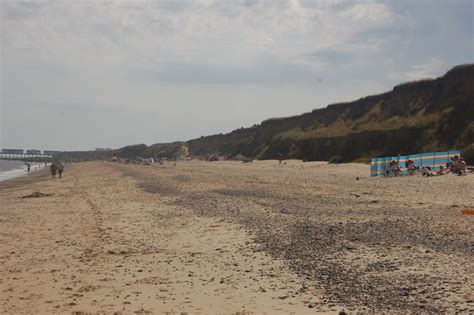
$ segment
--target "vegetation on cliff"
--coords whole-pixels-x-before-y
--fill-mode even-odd
[[[470,163],[474,163],[474,64],[456,66],[440,78],[405,83],[395,86],[393,90],[382,94],[365,97],[355,101],[335,104],[300,115],[290,117],[269,119],[249,128],[241,128],[226,134],[213,135],[187,141],[164,144],[159,143],[149,146],[144,144],[132,145],[106,152],[70,152],[65,156],[80,158],[90,158],[118,156],[126,158],[141,157],[174,158],[187,155],[198,156],[222,155],[233,156],[238,154],[261,159],[275,159],[281,154],[287,158],[307,160],[325,160],[339,162],[363,160],[377,156],[404,155],[424,151],[431,151],[460,149],[465,157]]]
[[[391,91],[378,95],[370,96],[351,102],[335,104],[300,115],[286,118],[270,119],[252,127],[239,129],[227,134],[204,137],[188,141],[189,153],[193,155],[207,155],[211,154],[234,155],[240,153],[245,155],[263,159],[276,158],[280,153],[289,158],[312,160],[331,160],[346,162],[377,156],[407,154],[424,151],[459,149],[465,151],[465,157],[473,161],[474,125],[474,64],[458,66],[450,70],[441,78],[406,83],[398,85]]]

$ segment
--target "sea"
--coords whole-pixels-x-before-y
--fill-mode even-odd
[[[20,176],[28,175],[27,168],[24,162],[20,161],[8,160],[0,160],[0,181]],[[31,163],[31,171],[34,171],[44,167],[44,163]]]

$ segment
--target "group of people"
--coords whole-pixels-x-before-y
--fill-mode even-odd
[[[447,163],[447,165],[448,171],[452,171],[451,172],[459,175],[463,175],[466,174],[468,167],[466,161],[465,161],[461,158],[459,156],[455,155],[455,156],[451,158],[451,161],[453,162]]]
[[[56,174],[58,174],[60,179],[61,178],[64,170],[64,165],[62,161],[56,160],[52,162],[50,168],[51,175],[53,179],[56,178]]]
[[[464,160],[457,155],[450,158],[451,162],[447,162],[445,166],[441,165],[435,170],[428,166],[416,166],[413,160],[410,159],[405,162],[405,167],[407,170],[409,175],[413,175],[416,171],[420,171],[423,176],[435,176],[447,174],[452,173],[459,175],[465,175],[468,169],[467,164]],[[399,176],[403,174],[398,162],[394,160],[392,160],[389,165],[389,169],[386,171],[386,175]]]

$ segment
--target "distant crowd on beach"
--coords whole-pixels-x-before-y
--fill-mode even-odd
[[[457,155],[450,158],[451,161],[443,165],[437,167],[423,166],[416,166],[413,160],[410,159],[405,162],[405,167],[408,171],[408,175],[413,175],[418,172],[427,177],[435,176],[439,176],[451,173],[459,175],[466,175],[468,171],[473,171],[462,158]],[[389,165],[389,169],[385,173],[386,176],[400,176],[405,175],[402,171],[398,162],[394,160],[392,160]]]
[[[166,162],[171,162],[175,163],[179,161],[188,161],[195,160],[212,162],[225,160],[230,161],[239,161],[244,163],[248,163],[253,162],[252,158],[245,157],[241,153],[230,157],[226,157],[218,155],[212,155],[205,157],[197,157],[185,156],[173,158],[162,157],[150,158],[134,157],[136,158],[127,158],[113,157],[107,161],[123,164],[148,165],[153,165],[157,164],[162,165]],[[281,164],[281,158],[280,161]]]

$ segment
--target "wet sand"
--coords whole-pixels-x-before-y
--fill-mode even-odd
[[[262,161],[246,164],[235,162],[191,162],[153,166],[122,165],[104,162],[90,162],[67,166],[64,179],[51,180],[45,171],[0,183],[0,264],[0,313],[44,313],[99,312],[145,313],[182,312],[208,314],[248,312],[274,314],[336,313],[343,309],[349,312],[474,312],[473,288],[474,284],[474,216],[462,214],[462,209],[474,209],[474,175],[462,176],[382,178],[368,178],[368,166],[359,164],[330,165],[320,162],[288,161],[280,166],[277,161]],[[36,191],[54,195],[38,198],[21,198]]]

